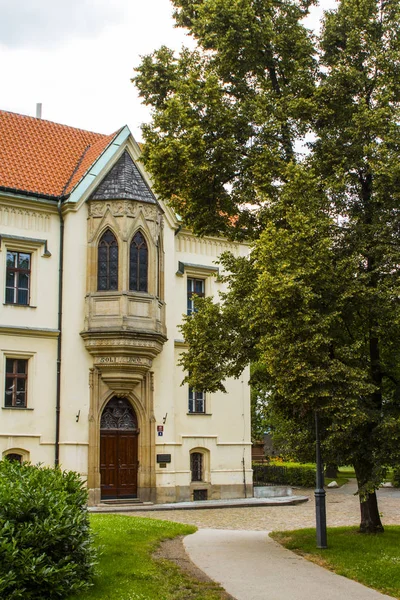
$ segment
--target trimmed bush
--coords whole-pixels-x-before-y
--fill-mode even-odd
[[[266,465],[253,465],[253,480],[255,486],[259,486],[272,484],[307,487],[314,487],[316,480],[316,469],[308,466],[296,465],[274,465],[268,464]]]
[[[400,467],[397,467],[393,469],[393,476],[392,483],[393,481],[393,486],[397,488],[400,488]]]
[[[78,474],[71,472],[63,472],[59,469],[47,468],[3,460],[0,464],[0,597],[4,600],[49,600],[65,598],[72,593],[86,589],[90,584],[93,573],[95,557],[86,506],[87,500],[87,492]]]

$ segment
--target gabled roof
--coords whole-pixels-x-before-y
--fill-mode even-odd
[[[127,199],[138,200],[147,203],[156,204],[157,202],[153,193],[148,186],[128,152],[125,150],[117,162],[112,168],[99,185],[90,198],[99,200],[118,199]]]
[[[0,190],[32,194],[55,199],[68,196],[121,130],[110,135],[99,134],[36,118],[0,110]]]

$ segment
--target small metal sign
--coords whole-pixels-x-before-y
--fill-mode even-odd
[[[159,467],[161,468],[165,468],[167,467],[167,463],[163,462],[165,463],[159,463]]]
[[[157,431],[159,432],[163,432],[164,428],[163,425],[157,425]]]
[[[159,437],[163,436],[163,432],[162,431],[158,431],[158,435]]]
[[[171,454],[157,454],[157,463],[171,463]]]

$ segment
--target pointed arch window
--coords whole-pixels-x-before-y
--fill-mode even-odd
[[[118,290],[118,244],[115,236],[110,229],[107,229],[101,238],[98,245],[98,290]]]
[[[130,274],[129,289],[135,291],[148,292],[148,250],[145,238],[139,230],[133,237],[130,248]]]

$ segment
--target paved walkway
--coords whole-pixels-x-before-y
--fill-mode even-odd
[[[315,513],[314,490],[294,490],[295,495],[308,496],[310,501],[293,506],[270,506],[234,507],[223,509],[173,510],[172,506],[167,512],[152,510],[151,514],[144,511],[136,511],[131,515],[144,516],[196,525],[200,529],[207,528],[216,529],[264,531],[296,529],[310,527],[315,527]],[[327,489],[327,525],[332,526],[359,525],[360,519],[359,496],[354,496],[355,488],[355,483],[350,483],[339,489]],[[378,502],[383,524],[395,524],[400,525],[400,489],[381,489],[378,493]]]
[[[139,511],[131,514],[198,525],[199,531],[184,540],[186,550],[193,562],[210,577],[222,585],[236,600],[322,600],[382,600],[389,597],[350,580],[334,574],[304,559],[285,549],[268,537],[268,532],[274,530],[288,530],[315,526],[315,507],[313,490],[294,490],[298,496],[308,495],[311,501],[295,505],[236,507],[221,509],[178,510],[143,512]],[[327,526],[358,525],[360,518],[359,499],[355,494],[355,481],[340,488],[327,490]],[[383,524],[400,524],[400,489],[383,489],[378,491],[378,501]]]
[[[310,500],[308,496],[300,495],[292,495],[283,497],[256,498],[252,497],[239,499],[198,501],[180,502],[164,504],[143,503],[136,504],[116,504],[106,505],[102,504],[88,508],[88,512],[104,513],[141,512],[139,513],[152,512],[176,511],[183,510],[187,511],[200,510],[252,507],[294,505]]]
[[[212,529],[202,529],[184,539],[185,548],[192,561],[213,580],[221,584],[229,594],[238,600],[319,600],[382,600],[391,598],[353,581],[337,575],[304,559],[285,549],[269,537],[267,532],[249,531],[235,531]]]

